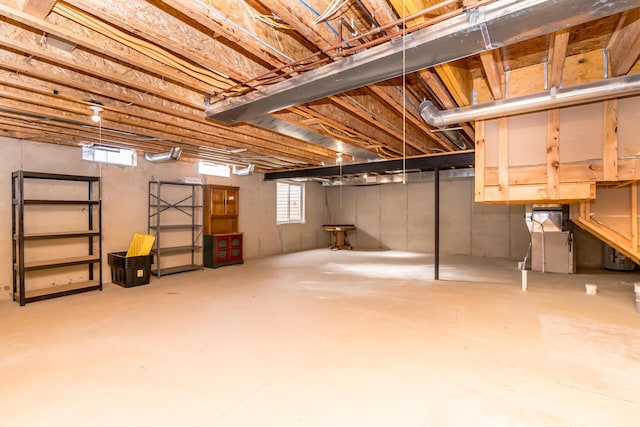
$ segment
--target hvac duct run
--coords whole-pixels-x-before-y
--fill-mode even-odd
[[[477,8],[434,25],[344,58],[340,60],[246,94],[225,99],[205,106],[207,118],[227,124],[246,122],[269,113],[341,93],[441,64],[551,33],[566,28],[620,13],[639,6],[637,0],[500,0]]]
[[[144,158],[148,161],[154,163],[160,163],[176,161],[179,159],[182,153],[182,149],[178,147],[172,147],[168,152],[151,154],[152,153],[145,153]]]
[[[640,74],[635,74],[564,88],[554,88],[540,93],[506,99],[480,104],[446,110],[439,110],[431,101],[424,101],[420,106],[420,114],[429,125],[440,128],[455,124],[533,112],[543,110],[569,106],[640,94]]]
[[[234,164],[232,168],[232,173],[236,175],[243,176],[247,176],[253,174],[253,173],[255,169],[255,165],[251,164],[250,164],[245,168],[240,168],[236,165]]]

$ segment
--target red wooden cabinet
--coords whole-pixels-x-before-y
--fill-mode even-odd
[[[243,263],[243,233],[226,233],[227,234],[204,235],[204,265],[211,268],[216,268],[228,265]]]

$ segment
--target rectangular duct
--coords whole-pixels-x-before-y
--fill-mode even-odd
[[[488,50],[551,33],[558,30],[616,14],[639,6],[636,0],[499,0],[419,31],[400,37],[327,65],[247,94],[230,98],[206,106],[206,118],[229,124],[249,121],[253,118],[296,105],[302,104],[400,76],[405,71],[409,73],[476,54]]]

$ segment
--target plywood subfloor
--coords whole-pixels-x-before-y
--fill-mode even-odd
[[[640,314],[635,311],[632,281],[639,280],[637,274],[569,275],[529,273],[529,291],[522,293],[516,262],[466,257],[444,258],[439,282],[433,282],[430,256],[412,253],[315,250],[245,262],[241,265],[151,279],[151,285],[126,289],[107,283],[103,292],[94,292],[34,303],[22,308],[10,301],[0,303],[0,426],[25,426],[295,426],[636,426],[640,410]],[[586,296],[584,283],[599,284],[598,296]]]

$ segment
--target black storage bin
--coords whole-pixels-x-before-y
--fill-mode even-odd
[[[126,257],[126,252],[116,252],[108,254],[108,262],[111,268],[111,272],[112,282],[125,288],[148,284],[150,281],[150,272],[153,261],[153,255]]]

